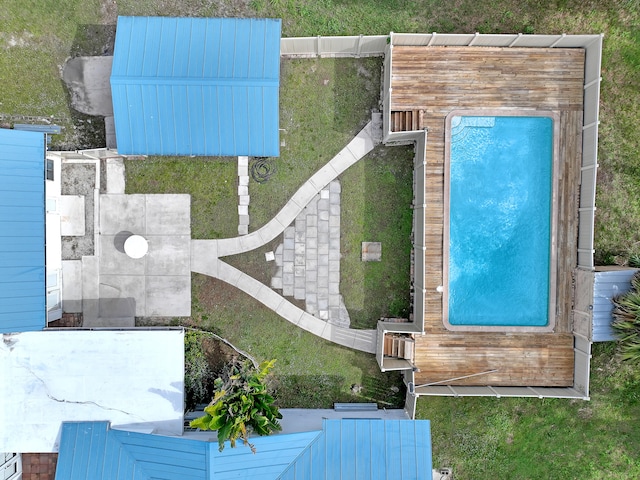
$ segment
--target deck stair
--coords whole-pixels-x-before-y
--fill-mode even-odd
[[[423,130],[424,126],[424,110],[411,110],[407,111],[391,111],[391,130],[394,132]]]
[[[410,361],[413,361],[414,355],[414,350],[415,340],[409,336],[397,334],[386,334],[384,340],[384,348],[383,352],[385,356],[403,359]]]

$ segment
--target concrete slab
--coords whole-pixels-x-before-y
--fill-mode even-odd
[[[249,159],[247,156],[238,156],[238,175],[248,175],[248,171]]]
[[[375,147],[375,143],[370,133],[370,125],[368,124],[364,129],[359,132],[357,136],[348,144],[346,148],[353,153],[354,157],[361,158],[371,151]]]
[[[244,251],[248,251],[256,249],[264,244],[261,239],[259,235],[255,232],[251,233],[251,234],[244,236],[239,239],[239,243]]]
[[[278,219],[278,222],[283,225],[289,225],[295,220],[296,216],[300,213],[301,209],[297,206],[289,202],[278,212],[275,218]]]
[[[100,284],[99,317],[121,316],[124,311],[130,312],[137,316],[146,316],[145,301],[146,303],[145,288],[145,275],[139,275],[133,276],[125,275],[100,275]],[[121,307],[113,315],[110,311],[117,306]]]
[[[65,313],[82,313],[82,260],[69,260],[67,261],[62,261],[62,308]]]
[[[106,161],[106,191],[110,194],[125,194],[125,171],[124,160],[120,157],[116,158],[108,158]]]
[[[191,315],[191,287],[190,276],[146,276],[146,316],[182,316],[186,317]]]
[[[341,173],[334,168],[334,167],[331,161],[319,169],[308,181],[310,183],[318,190],[323,189],[327,185]]]
[[[125,254],[123,248],[124,240],[130,235],[99,235],[100,253],[99,261],[100,275],[145,275],[146,267],[147,258],[143,257],[138,259],[134,259]]]
[[[111,95],[110,78],[113,60],[113,56],[91,56],[89,57],[73,57],[66,62],[63,68],[62,77],[69,90],[73,108],[85,114],[99,116],[113,116],[113,107]]]
[[[146,234],[145,195],[115,195],[105,194],[100,196],[100,233],[104,235],[115,235],[124,231],[128,231],[137,234]]]
[[[258,290],[258,292],[254,297],[259,301],[272,310],[277,310],[281,303],[285,301],[282,297],[271,289],[264,285]]]
[[[297,325],[304,313],[303,310],[294,305],[290,302],[285,300],[279,305],[275,311],[277,314],[286,319],[293,324]]]
[[[84,195],[61,195],[59,198],[58,207],[60,215],[60,234],[64,236],[85,236],[85,199]]]
[[[151,235],[190,235],[190,195],[176,194],[164,195],[146,195],[146,234]]]
[[[190,275],[191,269],[190,263],[191,257],[190,252],[191,240],[189,235],[150,235],[146,237],[149,243],[149,252],[146,258],[146,275],[182,275],[186,276]]]
[[[294,203],[298,206],[300,210],[309,204],[310,201],[317,195],[318,191],[314,186],[308,183],[304,183],[293,196],[290,201]]]
[[[300,327],[318,336],[322,336],[322,334],[326,326],[326,322],[307,313],[303,311],[303,314],[298,324]]]
[[[98,318],[99,283],[100,279],[99,272],[99,258],[95,256],[84,256],[81,261],[82,263],[82,303],[83,321],[86,322]]]
[[[286,262],[293,262],[294,260],[294,251],[295,250],[286,248],[283,252],[283,261]]]
[[[382,258],[382,246],[381,242],[362,242],[361,249],[361,258],[363,262],[371,262],[373,261],[380,262]]]
[[[344,149],[338,153],[332,160],[335,170],[342,173],[357,162],[358,160],[351,151],[347,149]]]
[[[217,277],[218,268],[217,247],[217,242],[213,240],[191,240],[191,270],[198,273],[206,274],[210,276]]]

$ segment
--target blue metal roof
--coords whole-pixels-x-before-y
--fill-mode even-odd
[[[118,17],[111,81],[117,148],[121,154],[238,156],[279,156],[279,81],[281,21],[277,19],[187,18],[152,17]]]
[[[63,423],[55,480],[180,480],[207,480],[207,460],[209,443],[176,437],[170,437],[114,430],[110,429],[108,422]]]
[[[402,479],[431,479],[432,471],[430,421],[356,419],[352,420],[324,420],[323,431],[317,431],[252,438],[256,453],[241,445],[234,449],[228,446],[220,453],[217,443],[112,430],[107,422],[67,423],[63,424],[56,476],[56,480],[112,480],[183,479],[224,480],[234,478],[268,480],[272,479],[303,480],[346,478],[391,480]]]
[[[393,480],[398,479],[419,479],[432,480],[431,435],[429,421],[362,419],[332,419],[323,421],[323,433],[279,478],[285,480],[308,480],[342,478]]]
[[[5,333],[41,330],[46,326],[45,247],[45,136],[41,133],[4,129],[0,129],[0,333]]]

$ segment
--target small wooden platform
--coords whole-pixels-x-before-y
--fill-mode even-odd
[[[426,168],[425,273],[425,336],[416,335],[415,362],[417,367],[416,384],[436,382],[440,384],[468,385],[573,386],[573,359],[572,310],[573,298],[572,273],[577,261],[578,198],[581,160],[584,64],[584,49],[497,48],[485,47],[430,47],[394,46],[391,69],[391,112],[420,112],[421,126],[427,129]],[[531,109],[557,112],[560,118],[559,153],[555,167],[558,180],[558,198],[556,324],[553,333],[451,332],[445,329],[442,320],[442,295],[435,290],[443,281],[444,165],[445,151],[445,118],[453,109]],[[409,122],[398,114],[391,129],[404,130],[402,119],[413,128],[413,115]],[[499,371],[459,380],[441,381],[493,370]]]

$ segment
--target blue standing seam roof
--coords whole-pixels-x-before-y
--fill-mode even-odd
[[[188,18],[154,17],[118,17],[112,73],[110,79],[118,150],[122,154],[234,156],[279,156],[279,86],[281,21],[276,19]]]
[[[322,431],[315,431],[250,438],[256,449],[256,454],[241,444],[233,449],[227,444],[223,452],[219,452],[217,442],[207,442],[190,439],[111,430],[108,422],[83,422],[63,424],[55,480],[184,480],[224,480],[233,478],[271,480],[320,480],[338,478],[350,478],[378,480],[431,480],[432,475],[430,423],[426,420],[417,420],[344,419],[340,420],[324,420]]]
[[[9,333],[42,330],[46,325],[45,227],[45,135],[41,133],[15,130],[0,129],[0,333]]]

